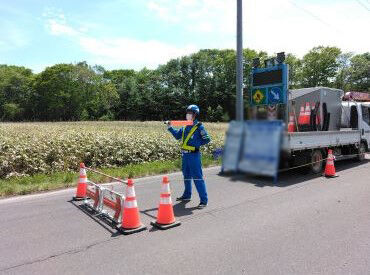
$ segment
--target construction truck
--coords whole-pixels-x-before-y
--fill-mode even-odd
[[[324,87],[317,87],[289,90],[289,66],[284,63],[285,54],[280,52],[276,58],[265,60],[265,66],[261,68],[259,58],[253,60],[253,69],[251,75],[251,87],[249,95],[250,102],[248,110],[248,121],[232,121],[227,132],[223,158],[222,171],[239,171],[276,177],[278,171],[297,168],[303,168],[303,170],[310,170],[314,173],[321,173],[328,153],[328,149],[332,149],[336,160],[356,158],[360,161],[364,160],[366,151],[369,151],[370,143],[370,94],[354,92],[345,94],[342,90]]]
[[[319,173],[322,171],[324,162],[322,161],[327,155],[327,148],[333,149],[334,157],[338,160],[352,158],[356,158],[360,161],[364,160],[365,156],[365,152],[369,150],[370,140],[370,94],[363,93],[356,93],[357,97],[361,95],[361,99],[354,97],[344,96],[343,90],[321,87],[316,87],[289,91],[289,117],[288,125],[290,125],[284,134],[282,150],[282,165],[289,167],[295,167],[305,165],[314,173]]]

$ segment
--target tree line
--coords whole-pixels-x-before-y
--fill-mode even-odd
[[[201,119],[208,121],[227,121],[235,117],[236,71],[235,67],[236,55],[234,50],[205,49],[190,55],[171,60],[153,70],[145,68],[139,71],[122,69],[116,70],[107,70],[97,65],[91,66],[84,62],[73,64],[56,64],[37,74],[25,67],[5,65],[0,65],[0,121],[67,121],[90,120],[155,120],[180,119],[184,117],[184,108],[190,104],[198,104],[201,109]],[[319,86],[335,87],[346,91],[361,91],[370,92],[370,52],[361,54],[343,53],[339,48],[318,46],[312,49],[300,59],[292,54],[287,54],[286,61],[290,66],[290,89]],[[266,52],[244,49],[244,86],[245,106],[248,105],[248,93],[253,59],[257,57],[264,59],[270,58]]]

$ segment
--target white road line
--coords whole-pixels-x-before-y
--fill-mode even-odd
[[[9,198],[0,199],[0,205],[8,203],[24,201],[33,200],[46,197],[54,197],[59,195],[71,193],[72,195],[75,191],[77,187],[72,187],[70,188],[60,190],[27,195],[11,197]],[[153,179],[151,180],[157,180],[161,179],[164,175],[168,175],[171,181],[171,177],[180,176],[182,175],[182,172],[172,172],[174,173],[142,177],[140,178],[134,179],[134,182],[140,186],[144,184],[152,183],[153,182],[147,180]],[[220,166],[213,166],[215,167],[204,168],[203,170],[204,172],[213,170],[220,169]],[[110,186],[108,185],[115,186],[121,183],[117,183],[111,184],[112,183],[101,184],[104,186]],[[160,183],[159,181],[158,184]]]

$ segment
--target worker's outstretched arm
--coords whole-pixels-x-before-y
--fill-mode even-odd
[[[174,128],[171,125],[168,129],[169,132],[178,140],[180,140],[182,137],[183,128],[178,129],[178,130]]]

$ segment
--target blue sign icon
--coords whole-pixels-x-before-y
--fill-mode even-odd
[[[268,89],[268,100],[269,104],[276,104],[281,103],[285,100],[283,100],[282,89],[281,87],[272,87]]]

